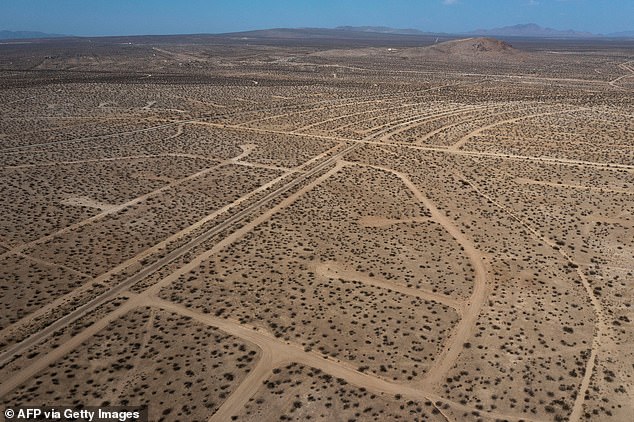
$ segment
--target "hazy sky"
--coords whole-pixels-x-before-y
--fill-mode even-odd
[[[323,0],[319,1],[297,0],[27,0],[0,0],[0,30],[30,30],[78,35],[112,35],[198,33],[216,33],[277,27],[333,27],[343,25],[381,25],[402,28],[414,28],[427,31],[456,32],[526,23],[533,23],[558,29],[571,29],[601,33],[634,30],[634,0]]]

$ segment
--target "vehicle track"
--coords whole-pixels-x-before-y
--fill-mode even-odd
[[[537,117],[540,117],[558,114],[570,113],[590,110],[586,107],[569,110],[562,110],[526,115],[514,118],[502,120],[496,122],[479,128],[469,133],[448,148],[456,151],[460,149],[472,138],[485,131],[507,123],[514,123],[519,121]]]
[[[409,104],[392,107],[381,107],[348,114],[341,115],[324,120],[313,123],[294,129],[293,132],[305,133],[309,130],[322,125],[355,116],[373,113],[383,112],[388,110],[392,110],[410,107],[417,106],[424,104],[425,103],[417,103],[413,104]]]
[[[0,167],[0,169],[19,169],[28,168],[47,167],[69,165],[91,163],[108,162],[132,160],[139,160],[169,157],[181,157],[186,158],[207,160],[222,161],[222,159],[215,157],[207,157],[199,155],[180,153],[165,153],[164,154],[138,155],[93,159],[77,160],[69,161],[49,162],[34,164],[26,164],[11,166]]]
[[[264,192],[294,173],[296,171],[290,171],[250,192],[237,200],[213,212],[197,222],[127,260],[107,272],[96,277],[88,281],[78,288],[55,300],[47,305],[41,307],[23,318],[0,331],[0,337],[5,337],[9,333],[14,331],[52,310],[64,304],[72,301],[74,297],[86,291],[96,284],[105,282],[114,275],[123,271],[138,263],[142,260],[160,251],[165,249],[172,243],[192,233],[208,222],[227,212],[258,193]],[[302,168],[305,165],[310,165],[332,153],[340,147],[339,145],[327,151],[314,157],[298,168]],[[1,358],[2,354],[0,354],[0,365],[4,364]],[[6,256],[11,253],[5,252]],[[243,152],[240,156],[244,156]]]
[[[538,82],[549,85],[555,82],[573,82],[594,85],[605,85],[605,80],[572,78],[556,77],[549,77],[527,74],[519,75],[484,73],[450,71],[443,73],[448,76],[467,77],[481,77],[494,78],[502,80],[511,80],[518,79]],[[413,70],[400,70],[385,68],[378,69],[355,67],[354,70],[366,71],[370,73],[378,72],[382,73],[409,74],[430,75],[435,76],[439,75],[437,71]],[[305,62],[305,65],[321,66],[317,63]]]
[[[145,259],[164,250],[170,245],[189,235],[200,228],[205,224],[211,221],[254,196],[269,189],[289,176],[292,173],[288,172],[276,178],[239,198],[230,204],[224,206],[191,225],[153,246],[141,252],[106,272],[90,280],[78,288],[56,299],[50,303],[39,308],[23,318],[0,331],[0,337],[6,337],[8,332],[12,332],[42,316],[54,309],[72,301],[79,295],[90,289],[93,285],[105,282],[115,275],[124,271]],[[306,164],[310,164],[313,160],[309,160]],[[322,155],[316,157],[321,158]]]
[[[433,116],[431,119],[424,121],[419,122],[420,124],[413,127],[414,128],[419,126],[425,123],[440,120],[446,117],[451,117],[463,115],[468,115],[475,112],[489,108],[490,106],[487,105],[483,106],[465,106],[464,108]],[[389,141],[393,136],[406,131],[411,128],[406,128],[398,131],[393,134],[391,134],[389,138],[384,137],[381,141]]]
[[[536,185],[552,187],[563,189],[574,189],[592,191],[601,192],[599,193],[609,192],[613,193],[620,194],[634,195],[634,190],[618,189],[606,187],[601,187],[581,185],[571,184],[556,182],[549,182],[536,180],[532,179],[522,178],[514,178],[515,183],[519,184]]]
[[[455,347],[444,351],[440,362],[432,368],[425,380],[424,388],[414,388],[393,383],[358,371],[350,365],[302,349],[282,342],[267,334],[243,325],[198,313],[184,307],[155,297],[147,298],[143,295],[132,299],[115,312],[115,316],[109,315],[68,343],[53,352],[55,359],[63,357],[69,350],[80,345],[86,338],[104,328],[111,322],[136,307],[149,305],[157,309],[162,309],[191,317],[196,320],[216,327],[228,333],[252,342],[263,350],[262,357],[252,371],[210,420],[217,421],[224,421],[226,416],[233,415],[258,389],[274,368],[289,362],[296,362],[321,369],[330,374],[341,377],[355,385],[391,395],[399,394],[416,399],[449,402],[457,408],[466,411],[473,411],[474,409],[445,399],[427,391],[449,370],[460,353],[461,348]],[[404,174],[389,168],[369,166],[398,175],[419,200],[431,210],[429,202],[412,182]],[[376,138],[376,133],[356,142],[342,151],[340,158],[356,147],[367,144],[383,144],[372,140]],[[454,235],[462,236],[452,222],[434,208],[432,219],[444,219],[445,223],[450,225],[451,231],[443,224],[447,231],[460,242]],[[523,415],[515,416],[491,412],[479,411],[484,416],[500,419],[531,421]],[[448,339],[455,346],[470,335],[470,330],[456,330],[460,332]],[[18,381],[11,380],[0,387],[0,397],[18,385]],[[19,377],[23,382],[46,366],[35,366]],[[467,312],[472,312],[476,307],[478,300],[474,299],[475,288]],[[121,294],[127,286],[119,285],[111,298]],[[385,132],[410,122],[404,122],[380,131]],[[481,259],[479,252],[473,248],[473,257]],[[82,315],[88,314],[91,310],[86,310]],[[487,272],[483,265],[481,271]],[[465,248],[466,254],[471,253]]]
[[[298,174],[294,179],[260,199],[201,234],[195,237],[185,244],[169,252],[165,256],[143,268],[135,274],[55,321],[37,333],[9,347],[0,354],[0,365],[3,365],[17,355],[43,340],[56,331],[86,314],[97,307],[115,297],[120,293],[156,271],[165,265],[181,257],[197,246],[219,233],[244,219],[254,211],[289,191],[300,183],[339,161],[343,157],[364,144],[360,142],[354,142],[310,169]],[[377,138],[405,125],[412,124],[409,120],[401,123],[390,125],[383,125],[383,128],[365,137],[366,141]],[[34,318],[36,314],[41,314],[41,311],[27,316],[24,320]],[[16,325],[12,323],[12,326],[6,327],[0,334],[5,333]],[[235,159],[249,153],[246,151]]]
[[[66,140],[26,145],[13,147],[4,148],[0,149],[0,154],[29,150],[38,147],[44,147],[56,145],[64,145],[70,143],[86,141],[90,141],[134,134],[148,132],[177,125],[181,126],[186,123],[190,123],[198,119],[185,119],[158,125],[147,128],[129,131],[125,131],[93,136],[76,138]],[[292,105],[287,105],[276,108],[265,107],[253,110],[239,111],[222,114],[216,114],[212,116],[204,116],[201,118],[221,118],[234,117],[250,113],[266,112],[274,110],[292,108],[296,106]],[[335,99],[337,100],[323,100],[319,102],[310,105],[325,104],[331,104],[332,102],[349,100]],[[382,96],[395,95],[394,94],[378,94]],[[179,129],[178,135],[182,134],[182,129]],[[358,98],[367,100],[367,96]],[[304,110],[295,112],[298,113],[306,112]]]
[[[164,128],[190,122],[194,119],[187,119],[163,124],[147,128],[129,131],[125,131],[101,135],[70,139],[66,140],[49,142],[19,146],[4,148],[0,149],[0,154],[22,151],[27,151],[37,147],[44,147],[56,145],[63,145],[76,142],[89,141],[111,138],[112,137],[129,135],[139,133],[149,132]]]
[[[82,144],[81,146],[75,147],[74,146],[73,151],[93,151],[97,149],[103,149],[105,145],[97,144]],[[178,125],[177,130],[174,134],[160,140],[160,142],[165,142],[178,137],[182,135],[185,123]],[[50,152],[54,152],[44,148],[42,149],[37,149],[33,151],[20,150],[18,151],[9,152],[9,154],[13,154],[36,153],[38,152],[43,153]],[[135,141],[133,145],[138,146],[152,144],[156,142],[156,140],[147,140],[145,141]],[[214,158],[212,157],[206,157],[209,158]],[[0,149],[0,153],[2,152]]]
[[[608,83],[610,86],[623,90],[627,89],[619,85],[618,86],[618,82],[626,78],[628,78],[634,76],[634,68],[630,67],[630,63],[634,63],[634,61],[627,61],[627,62],[619,64],[618,67],[630,73],[623,75],[620,76],[609,82]]]
[[[463,349],[463,344],[471,337],[482,306],[486,300],[490,289],[488,272],[485,262],[486,258],[450,219],[437,208],[433,202],[422,193],[406,174],[390,168],[360,163],[354,163],[359,166],[372,168],[391,173],[398,177],[410,190],[416,199],[420,202],[429,210],[432,219],[442,226],[464,250],[464,253],[470,261],[475,273],[473,291],[467,302],[461,319],[445,343],[443,350],[433,362],[429,370],[424,374],[422,384],[426,389],[430,389],[437,385],[455,363]]]
[[[250,127],[248,125],[255,123],[259,123],[267,120],[299,114],[304,114],[319,111],[321,110],[366,104],[379,103],[383,101],[400,101],[401,99],[396,92],[385,93],[353,98],[324,100],[318,102],[307,104],[301,104],[302,107],[318,106],[313,108],[305,109],[269,116],[262,117],[245,122],[234,124],[238,126]],[[461,82],[431,87],[409,92],[408,95],[413,96],[450,87],[480,83],[483,81],[467,82]],[[268,109],[270,110],[282,110],[294,107],[291,105]],[[259,112],[266,111],[264,108],[253,112]]]
[[[67,226],[35,240],[18,245],[5,252],[0,255],[0,259],[12,254],[21,252],[25,250],[50,240],[58,236],[100,220],[110,215],[117,213],[133,206],[150,198],[158,195],[170,189],[205,175],[212,171],[228,165],[237,165],[244,164],[241,160],[249,155],[255,147],[251,144],[240,146],[244,149],[242,153],[232,158],[225,160],[216,160],[212,158],[205,158],[208,160],[214,160],[218,163],[183,178],[174,180],[159,188],[132,199],[122,204],[114,205],[103,211],[89,218]],[[200,158],[197,156],[192,156],[188,154],[161,154],[153,157],[170,156],[182,156],[190,158]],[[95,162],[104,160],[87,160],[79,162]],[[120,158],[103,159],[109,161],[116,161]],[[133,158],[146,158],[149,156],[139,156]],[[131,157],[123,157],[127,159]]]
[[[231,164],[231,160],[226,160],[215,165],[204,169],[188,176],[168,183],[159,188],[132,199],[122,204],[116,205],[89,218],[67,226],[40,238],[15,246],[10,250],[0,255],[0,259],[14,253],[20,252],[51,240],[56,237],[103,219],[110,215],[115,214],[160,194],[170,189],[205,175],[226,165]]]
[[[592,341],[591,354],[587,361],[583,377],[568,420],[570,422],[577,422],[581,419],[586,392],[589,387],[594,369],[596,358],[599,350],[602,346],[602,339],[607,336],[609,330],[609,326],[601,303],[594,293],[593,289],[578,262],[577,262],[553,241],[541,233],[512,210],[498,202],[496,199],[485,193],[473,182],[458,172],[457,175],[460,179],[469,184],[474,191],[507,214],[521,225],[536,238],[553,249],[557,253],[563,257],[567,262],[573,266],[590,301],[594,310],[596,319],[595,324],[595,334]]]
[[[20,252],[16,252],[18,253],[12,254],[18,256],[47,267],[56,267],[67,271],[83,278],[89,278],[90,275],[76,270],[67,266],[35,257]]]
[[[351,142],[362,143],[381,147],[390,146],[413,149],[423,151],[428,151],[467,156],[480,157],[486,157],[520,161],[532,161],[552,164],[576,166],[585,166],[611,170],[619,170],[634,171],[634,165],[608,163],[569,159],[563,158],[553,158],[545,156],[531,156],[515,154],[486,152],[465,150],[453,150],[446,147],[440,147],[416,145],[402,142],[381,142],[372,140],[356,139],[340,136],[313,134],[294,133],[281,130],[265,129],[253,128],[202,122],[195,122],[201,124],[211,125],[215,127],[223,127],[235,130],[242,130],[260,133],[269,133],[292,136],[301,136],[310,138],[321,139],[343,142]]]
[[[115,297],[120,293],[171,262],[179,258],[217,234],[239,222],[261,207],[284,194],[305,180],[320,172],[333,164],[341,157],[359,147],[359,144],[352,144],[305,172],[297,175],[297,177],[240,211],[181,246],[169,252],[162,258],[148,265],[132,276],[55,321],[37,333],[3,351],[0,355],[0,365],[3,365],[17,355],[22,353],[57,331]]]
[[[479,115],[471,118],[467,115],[465,115],[465,119],[460,121],[448,124],[432,131],[426,134],[422,137],[416,140],[412,145],[423,145],[425,141],[442,132],[449,129],[462,125],[493,117],[514,113],[514,110],[506,110],[501,112],[489,113],[483,115]],[[504,108],[505,107],[496,105],[491,107],[493,110],[490,111],[496,111],[500,108]],[[446,147],[444,144],[442,147]]]
[[[261,357],[246,377],[209,420],[223,422],[230,420],[257,391],[274,369],[288,363],[294,362],[321,370],[336,377],[342,378],[353,385],[391,396],[400,395],[416,400],[448,403],[457,410],[471,412],[477,409],[449,400],[423,388],[394,383],[370,374],[359,372],[354,366],[313,351],[306,351],[299,345],[283,341],[262,329],[195,311],[181,305],[155,297],[156,289],[151,289],[140,295],[129,294],[129,299],[116,309],[86,328],[63,344],[37,359],[29,366],[0,384],[0,397],[4,397],[20,385],[72,351],[117,320],[130,312],[143,307],[170,312],[187,317],[202,324],[216,328],[228,334],[253,344],[261,350]],[[517,416],[479,410],[480,415],[494,419],[514,421],[538,422],[523,415]]]
[[[324,277],[335,279],[358,281],[364,284],[400,293],[408,296],[417,297],[426,301],[432,301],[452,308],[460,314],[464,312],[464,303],[449,296],[441,294],[425,289],[408,287],[404,285],[378,277],[370,277],[362,273],[351,270],[347,270],[343,268],[335,262],[328,262],[316,266],[316,273]]]
[[[287,362],[297,362],[308,365],[317,367],[327,372],[337,376],[341,376],[355,385],[363,386],[376,391],[384,392],[388,394],[402,394],[412,398],[449,401],[425,391],[426,388],[431,389],[453,364],[458,357],[461,349],[459,341],[469,337],[470,330],[465,329],[459,330],[446,341],[453,345],[448,347],[452,350],[445,349],[438,364],[434,366],[428,375],[425,379],[425,386],[421,389],[414,389],[397,384],[388,382],[376,377],[358,372],[351,366],[337,361],[330,358],[325,358],[319,354],[306,352],[300,348],[297,350],[291,350],[291,346],[294,346],[273,338],[270,343],[269,340],[263,340],[261,336],[268,337],[274,337],[260,331],[254,330],[250,327],[246,326],[230,321],[225,325],[223,325],[226,321],[203,314],[195,312],[182,306],[154,297],[148,299],[146,295],[135,297],[129,301],[129,305],[124,305],[126,311],[137,307],[149,304],[154,308],[166,310],[189,316],[208,325],[214,326],[228,333],[235,332],[238,337],[249,340],[248,333],[255,333],[255,337],[251,337],[258,346],[263,350],[262,357],[245,381],[239,385],[238,389],[223,404],[220,410],[213,416],[211,420],[225,420],[223,417],[232,415],[235,410],[241,408],[245,401],[255,393],[261,384],[262,380],[268,376],[274,367],[279,366]],[[450,148],[456,151],[447,151],[443,148],[420,147],[416,149],[431,151],[439,151],[462,155],[483,156],[495,157],[507,159],[523,159],[536,160],[560,164],[581,165],[590,165],[605,166],[619,168],[609,164],[588,162],[572,160],[549,159],[546,157],[535,157],[488,153],[481,153],[461,150],[462,146],[467,142],[469,138],[475,136],[483,131],[504,123],[517,121],[528,118],[551,114],[556,114],[569,111],[560,111],[551,113],[543,113],[535,115],[523,116],[519,118],[496,122],[495,124],[483,127],[471,133],[469,137],[461,144],[463,137]],[[601,333],[601,328],[600,326],[593,342],[592,355],[588,362],[580,388],[570,419],[571,421],[575,421],[580,418],[583,407],[583,398],[585,390],[588,388],[594,367],[594,363],[597,351],[595,347],[595,340],[600,347]],[[376,133],[373,133],[362,140],[358,140],[305,134],[310,137],[352,142],[353,144],[346,147],[339,158],[352,151],[357,147],[364,145],[390,145],[404,147],[411,147],[411,145],[398,143],[384,143],[376,140]],[[429,202],[412,182],[408,179],[406,175],[392,169],[375,166],[369,166],[386,171],[391,172],[399,177],[422,203]],[[436,208],[436,213],[432,212],[432,218],[445,218],[445,223],[449,224],[454,233],[450,232],[447,227],[443,225],[448,232],[460,243],[460,241],[453,234],[461,235],[460,230],[455,226],[451,226],[452,222],[443,215]],[[379,132],[384,132],[399,126],[413,123],[410,119],[404,123],[402,119],[397,122],[391,122],[389,127],[386,125],[378,126],[369,130],[379,130]],[[530,420],[523,416],[519,417],[480,411],[481,415],[503,419],[515,419]],[[577,270],[588,293],[594,306],[597,299],[593,295],[588,283],[583,273],[579,270]],[[476,294],[475,288],[469,303],[468,313],[473,311],[477,307],[473,304],[478,302],[477,298],[473,298]],[[79,339],[73,338],[70,343],[76,347],[89,336],[82,332]],[[481,260],[482,256],[472,245],[473,250],[472,253],[474,258],[480,259],[480,263],[484,267],[480,269],[486,275],[486,268]],[[110,298],[120,295],[129,286],[122,286],[123,283],[115,287],[116,290]],[[97,328],[103,329],[107,324],[100,320],[98,324],[86,331],[89,333],[96,333]],[[178,122],[180,130],[186,124],[198,124],[203,122],[193,120]],[[176,256],[171,260],[163,263],[154,270],[182,256],[197,245],[195,245]],[[274,133],[279,133],[289,135],[300,135],[292,132],[259,130],[263,132]],[[30,372],[22,377],[22,382],[37,372],[31,372],[35,369],[29,368]],[[254,130],[254,128],[243,127],[242,124],[234,127],[243,130]],[[470,411],[474,409],[454,403],[459,408]],[[78,318],[91,312],[94,307],[85,310]],[[5,385],[3,384],[0,390],[0,396],[5,394]],[[514,217],[521,223],[531,230],[520,217]],[[494,202],[497,206],[502,207],[509,213],[513,215],[512,211],[508,210],[502,205]],[[340,159],[336,159],[329,164],[336,164],[340,163]],[[57,351],[55,355],[59,358],[65,355]],[[71,346],[63,345],[66,350],[72,350]],[[624,166],[621,168],[634,169],[634,166]],[[542,236],[536,231],[532,231],[537,237]],[[122,316],[122,311],[117,310],[117,315]],[[564,254],[564,257],[572,262],[571,258]],[[112,322],[114,319],[109,316],[108,321]],[[476,320],[480,307],[475,314]],[[472,187],[477,190],[477,186],[472,184]],[[0,361],[2,361],[4,354],[0,356]],[[352,163],[355,165],[366,165],[364,164]],[[281,195],[294,187],[290,187],[287,191],[280,194]],[[156,293],[156,288],[150,291]],[[464,252],[469,254],[466,247]],[[243,219],[240,217],[235,223]],[[389,137],[383,137],[382,139],[389,139]],[[463,240],[468,241],[463,235]],[[155,265],[160,265],[161,260]],[[628,70],[634,72],[630,67]],[[317,174],[312,172],[311,176]],[[484,292],[486,299],[486,288]],[[478,293],[479,298],[482,293]],[[385,131],[381,129],[386,127]],[[26,149],[31,146],[25,146]],[[326,165],[322,170],[328,167]],[[600,309],[600,303],[597,302]],[[45,366],[40,367],[42,370]],[[482,195],[487,196],[478,191]],[[246,214],[243,218],[247,218]],[[260,343],[264,343],[263,347]],[[232,396],[236,396],[235,400]]]
[[[218,410],[208,421],[223,422],[231,419],[256,392],[274,369],[285,364],[294,362],[321,370],[336,377],[342,378],[354,385],[391,396],[400,395],[417,400],[439,401],[449,403],[457,409],[470,412],[476,409],[443,398],[423,387],[415,387],[391,382],[370,374],[360,372],[352,365],[334,358],[325,356],[313,351],[305,351],[302,346],[277,339],[271,334],[259,328],[253,327],[233,321],[198,312],[181,305],[152,296],[142,301],[144,305],[149,306],[189,317],[201,323],[215,327],[227,333],[256,345],[262,350],[262,357],[240,386],[229,396]],[[492,412],[480,411],[481,415],[500,420],[533,421],[529,418]]]
[[[194,118],[171,122],[147,128],[129,131],[125,131],[101,135],[77,138],[66,140],[34,144],[6,148],[0,149],[0,154],[28,150],[37,147],[45,147],[55,145],[64,145],[70,143],[85,141],[89,141],[152,131],[167,127],[189,123],[200,119],[236,117],[241,115],[282,110],[297,107],[294,105],[287,105],[272,108],[270,107],[265,107],[252,110],[240,111],[222,114],[218,114],[203,116],[198,119]],[[361,96],[354,98],[323,100],[318,102],[301,105],[303,106],[324,105],[316,110],[331,107],[339,102],[346,101],[350,102],[339,106],[343,106],[374,102],[382,98],[399,98],[393,93],[385,93],[372,96]],[[295,114],[306,113],[306,109],[293,112],[281,114],[253,120],[246,123],[240,123],[240,125],[272,118]],[[443,86],[428,88],[418,91],[414,91],[414,93],[425,92],[451,86],[465,84],[463,83],[458,83]]]
[[[463,108],[450,110],[435,110],[428,113],[414,113],[389,122],[388,124],[399,122],[408,122],[413,124],[410,126],[402,127],[395,131],[381,137],[378,141],[383,142],[387,141],[393,135],[417,126],[426,122],[457,114],[465,113],[469,111],[469,106],[464,105]],[[330,131],[331,132],[335,132],[362,123],[374,120],[378,117],[371,117],[366,119],[360,120],[340,126]],[[364,134],[370,133],[385,126],[387,124],[382,124],[378,126],[368,128],[363,130]]]

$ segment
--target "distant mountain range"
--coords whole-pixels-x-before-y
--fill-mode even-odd
[[[431,34],[417,29],[401,29],[382,26],[340,26],[333,29],[337,30],[359,32],[383,33],[384,34],[409,35],[427,35]]]
[[[487,36],[502,36],[525,37],[554,38],[593,38],[599,36],[599,35],[587,32],[582,32],[571,30],[558,30],[550,28],[545,28],[533,23],[523,24],[490,29],[479,29],[469,32],[470,35]]]
[[[617,32],[609,34],[608,35],[608,36],[613,37],[634,38],[634,31],[624,31],[622,32]]]
[[[497,36],[535,38],[592,38],[607,37],[634,38],[634,31],[628,31],[605,34],[600,34],[571,30],[559,30],[545,27],[532,23],[489,29],[479,29],[461,34],[463,35],[482,36]],[[400,29],[381,26],[339,26],[334,30],[357,32],[389,34],[406,35],[430,35],[439,33],[427,32],[416,29]],[[443,35],[449,35],[444,32]]]
[[[14,31],[0,30],[0,40],[21,39],[27,39],[50,38],[66,37],[69,35],[55,34],[47,33],[35,31]]]
[[[529,23],[490,29],[479,29],[464,33],[452,33],[428,32],[417,29],[408,28],[404,29],[381,26],[341,26],[334,28],[277,28],[261,30],[236,32],[216,35],[249,36],[257,35],[266,37],[287,38],[326,38],[342,36],[349,37],[375,37],[380,34],[399,36],[437,36],[453,38],[457,35],[495,37],[553,38],[602,38],[606,37],[623,38],[634,38],[634,31],[627,31],[604,34],[597,34],[572,30],[559,30],[540,26],[533,23]],[[0,40],[14,40],[68,37],[73,35],[56,34],[33,31],[14,31],[0,30]]]

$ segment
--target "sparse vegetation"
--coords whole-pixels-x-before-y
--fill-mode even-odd
[[[633,367],[634,161],[631,50],[625,45],[582,46],[564,40],[545,49],[522,41],[516,48],[489,40],[456,41],[432,47],[289,47],[278,41],[240,43],[220,37],[214,43],[192,40],[175,43],[150,40],[130,47],[102,39],[89,48],[74,40],[0,46],[0,195],[0,292],[1,401],[5,404],[150,404],[150,420],[271,420],[546,420],[623,421],[632,415]],[[250,397],[235,397],[239,387],[255,393]]]

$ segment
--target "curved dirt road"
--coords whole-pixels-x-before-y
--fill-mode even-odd
[[[371,165],[352,163],[361,166],[369,167],[391,173],[400,178],[413,194],[430,212],[433,220],[440,224],[463,248],[475,271],[474,287],[460,321],[447,341],[443,350],[433,363],[429,370],[425,373],[422,385],[427,389],[433,388],[452,367],[463,349],[463,345],[471,336],[482,306],[486,300],[489,291],[488,280],[488,273],[485,263],[485,257],[448,217],[437,209],[434,203],[426,197],[410,179],[403,173],[389,168]]]
[[[229,334],[254,344],[262,350],[262,358],[242,383],[229,397],[220,408],[209,420],[216,422],[223,422],[231,419],[262,385],[264,379],[269,376],[272,370],[284,364],[294,362],[319,369],[336,377],[342,378],[354,385],[392,396],[399,394],[417,400],[423,400],[440,401],[451,404],[454,408],[470,412],[474,409],[441,397],[423,388],[415,387],[394,383],[369,374],[360,372],[350,364],[322,355],[313,351],[306,352],[300,345],[279,340],[264,330],[194,311],[186,307],[154,297],[144,300],[145,305],[172,312],[180,315],[187,316],[201,323],[215,327]],[[521,421],[532,421],[531,419],[493,412],[480,411],[481,415],[495,419]]]
[[[568,420],[570,422],[578,422],[581,418],[583,411],[583,405],[585,401],[586,391],[588,390],[593,373],[597,354],[602,345],[602,339],[607,336],[609,331],[607,319],[601,303],[594,293],[593,289],[578,263],[553,241],[542,234],[514,212],[485,193],[474,183],[458,173],[458,177],[462,180],[467,183],[480,195],[508,214],[536,238],[549,246],[559,254],[570,264],[576,267],[576,272],[593,307],[596,319],[595,325],[596,331],[592,341],[591,354],[587,361],[583,377]]]
[[[455,143],[448,148],[454,150],[458,150],[462,148],[470,139],[485,131],[507,123],[512,123],[523,120],[532,118],[565,113],[569,113],[581,111],[589,109],[587,108],[576,108],[578,109],[566,110],[561,110],[550,112],[546,112],[540,113],[521,116],[516,118],[501,120],[491,124],[487,125],[475,130],[464,136],[459,140]]]

